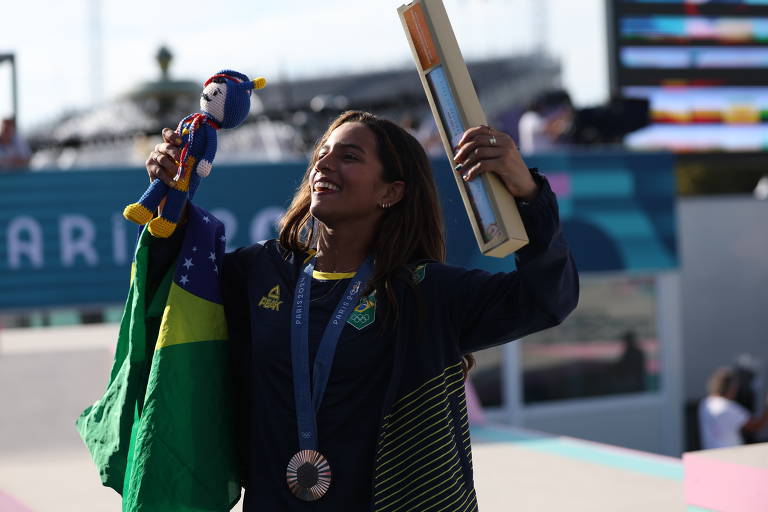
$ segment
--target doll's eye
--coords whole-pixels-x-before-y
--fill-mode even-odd
[[[219,90],[218,89],[214,90],[213,95],[213,96],[217,96],[219,94]]]

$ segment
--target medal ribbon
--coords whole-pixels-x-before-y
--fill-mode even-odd
[[[312,382],[310,386],[309,343],[309,314],[311,283],[311,278],[315,262],[314,258],[306,265],[300,274],[295,288],[291,327],[291,345],[292,371],[300,450],[317,450],[317,416],[330,374],[335,352],[341,333],[348,318],[356,306],[358,298],[363,291],[373,269],[372,257],[369,257],[350,281],[330,320],[325,329],[314,361]]]

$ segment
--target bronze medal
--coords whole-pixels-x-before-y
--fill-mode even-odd
[[[332,476],[330,465],[325,457],[316,450],[318,446],[316,417],[328,382],[334,354],[342,331],[359,298],[359,294],[373,271],[373,259],[370,255],[358,271],[356,278],[350,281],[329,322],[321,338],[314,363],[314,373],[310,372],[309,341],[309,308],[311,293],[311,278],[314,267],[314,259],[305,266],[297,279],[293,301],[291,329],[291,363],[298,431],[298,451],[289,461],[286,470],[286,478],[289,489],[297,498],[308,502],[315,501],[324,496],[330,487]],[[309,378],[312,374],[314,381]]]
[[[286,477],[289,489],[297,497],[305,501],[314,501],[324,496],[330,486],[332,475],[329,463],[323,455],[314,450],[307,449],[299,451],[289,461],[286,472]]]

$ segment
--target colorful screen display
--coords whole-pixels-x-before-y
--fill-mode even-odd
[[[613,0],[612,87],[625,97],[648,98],[651,110],[651,125],[630,135],[626,140],[628,146],[639,149],[671,149],[675,151],[768,151],[768,0]]]
[[[620,56],[621,65],[626,68],[633,69],[653,68],[662,69],[678,69],[683,68],[706,69],[768,68],[768,47],[718,47],[714,46],[704,47],[688,47],[680,48],[627,46],[621,49]]]

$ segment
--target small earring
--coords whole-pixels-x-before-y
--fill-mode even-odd
[[[383,203],[379,206],[383,209],[386,209],[390,207],[391,205],[391,203]]]

